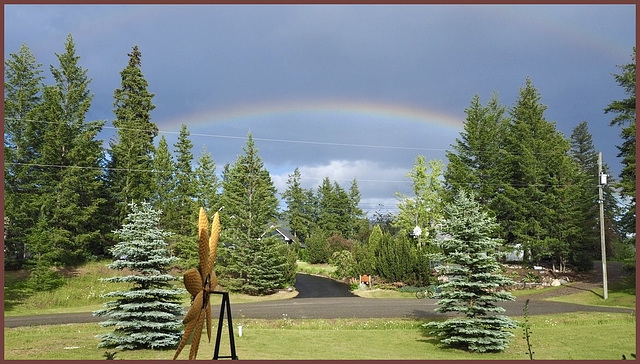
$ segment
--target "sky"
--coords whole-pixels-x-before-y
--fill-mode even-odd
[[[369,213],[397,212],[398,194],[411,195],[411,181],[407,176],[419,155],[447,162],[445,154],[463,130],[465,111],[475,94],[484,105],[496,94],[502,105],[512,108],[528,76],[547,107],[545,115],[567,138],[577,124],[586,120],[595,144],[615,178],[621,169],[616,147],[621,143],[619,127],[608,126],[613,116],[602,111],[612,102],[626,97],[612,75],[620,72],[619,66],[630,63],[636,32],[636,5],[187,5],[44,5],[4,4],[4,57],[17,52],[23,42],[30,48],[51,84],[50,66],[58,66],[56,55],[63,53],[66,36],[72,34],[81,67],[87,69],[93,100],[87,120],[108,120],[101,137],[106,144],[114,135],[113,91],[121,85],[120,71],[126,67],[131,48],[137,44],[142,54],[142,71],[154,96],[152,118],[172,149],[182,124],[187,124],[196,159],[205,150],[212,155],[218,172],[244,152],[249,132],[278,191],[284,192],[289,174],[299,167],[304,188],[316,188],[325,176],[347,188],[355,178],[361,193],[361,208]]]

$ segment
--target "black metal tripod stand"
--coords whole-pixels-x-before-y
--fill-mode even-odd
[[[213,360],[216,360],[222,358],[228,358],[234,360],[239,360],[236,354],[235,343],[233,332],[233,328],[229,297],[229,292],[220,292],[214,291],[210,293],[217,294],[222,294],[222,299],[218,325],[217,329],[217,333],[215,346]],[[222,330],[223,325],[224,321],[225,311],[226,307],[226,312],[230,344],[231,356],[220,356],[219,353]]]

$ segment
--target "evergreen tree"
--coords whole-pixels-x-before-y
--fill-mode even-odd
[[[306,256],[309,263],[314,264],[321,264],[328,263],[330,255],[329,244],[327,238],[323,232],[318,229],[314,229],[311,233],[310,237],[306,241]]]
[[[157,125],[152,122],[150,113],[155,107],[152,103],[153,94],[148,91],[148,84],[141,70],[141,53],[136,45],[128,55],[129,59],[127,66],[120,72],[121,78],[121,87],[114,91],[114,111],[116,118],[112,123],[117,130],[117,137],[109,142],[110,146],[108,168],[108,179],[113,213],[115,217],[114,226],[119,226],[128,212],[128,206],[131,202],[149,200],[153,195],[153,167],[152,158],[154,151],[154,139],[158,133]]]
[[[131,285],[130,289],[106,293],[103,297],[116,299],[105,303],[105,308],[94,312],[95,316],[108,316],[107,320],[100,324],[105,327],[115,327],[113,332],[97,336],[101,341],[98,347],[114,347],[118,349],[164,349],[176,347],[181,338],[181,317],[183,313],[180,296],[184,290],[174,288],[170,282],[177,279],[168,273],[168,269],[178,258],[170,257],[166,240],[171,234],[158,227],[161,212],[153,209],[149,203],[138,204],[130,204],[131,211],[121,229],[115,232],[120,240],[111,250],[114,260],[108,267],[112,269],[133,271],[132,274],[103,279],[108,282],[124,282]]]
[[[195,178],[192,166],[193,162],[192,143],[189,139],[189,133],[185,124],[183,124],[176,143],[174,146],[174,152],[176,156],[175,186],[174,190],[175,214],[172,219],[173,223],[172,231],[183,236],[190,237],[196,233],[196,226],[193,221],[197,221],[198,208],[195,205]]]
[[[453,146],[453,152],[447,150],[446,154],[449,161],[444,175],[451,199],[459,189],[466,189],[476,191],[479,201],[494,210],[498,203],[497,199],[500,194],[501,186],[504,182],[503,170],[502,166],[504,138],[506,132],[505,127],[509,120],[505,115],[505,107],[501,106],[498,99],[495,95],[486,106],[482,106],[477,95],[472,100],[470,107],[465,110],[467,115],[463,130]]]
[[[86,75],[87,71],[78,64],[80,57],[76,55],[73,39],[69,34],[65,43],[65,52],[56,55],[60,63],[58,67],[50,66],[56,85],[45,88],[42,102],[35,113],[38,119],[46,123],[47,127],[42,136],[41,151],[36,163],[47,168],[41,170],[46,179],[39,186],[40,192],[39,204],[40,222],[37,229],[45,229],[37,234],[51,240],[49,246],[52,250],[50,256],[54,260],[44,263],[68,266],[81,263],[91,255],[102,255],[105,249],[101,240],[100,224],[97,223],[101,205],[105,202],[103,195],[103,158],[102,141],[95,139],[105,123],[101,121],[85,122],[85,117],[91,104],[92,96],[88,88],[90,81]]]
[[[433,160],[427,161],[424,156],[418,156],[412,170],[406,175],[412,179],[413,197],[398,194],[399,201],[398,206],[400,211],[394,224],[399,230],[399,234],[404,235],[413,235],[417,240],[418,245],[428,245],[435,238],[436,228],[442,218],[442,209],[444,189],[441,178],[443,166],[442,161],[438,160]]]
[[[31,230],[36,223],[38,209],[34,206],[38,201],[38,192],[37,187],[40,183],[37,179],[40,169],[33,165],[39,156],[43,131],[47,124],[37,121],[34,112],[42,100],[42,65],[37,63],[33,54],[26,45],[22,44],[18,52],[9,54],[9,58],[5,62],[4,97],[4,189],[5,193],[4,200],[5,257],[4,262],[5,269],[20,269],[26,258],[26,242]]]
[[[278,219],[276,190],[254,144],[251,134],[249,134],[245,151],[223,175],[223,193],[221,198],[226,218],[224,223],[231,248],[222,254],[223,259],[220,278],[224,286],[233,291],[240,291],[252,294],[261,294],[270,293],[274,287],[270,284],[282,285],[289,270],[285,265],[275,263],[281,259],[286,262],[287,258],[281,255],[279,250],[267,241]],[[279,278],[275,279],[274,266],[279,272]]]
[[[463,315],[463,317],[450,318],[444,321],[435,321],[424,325],[440,338],[441,343],[449,346],[477,352],[502,351],[508,346],[509,338],[514,335],[507,330],[515,328],[516,324],[506,316],[498,315],[506,311],[501,307],[495,306],[495,302],[515,299],[511,294],[499,289],[514,283],[500,274],[500,266],[496,259],[500,241],[492,236],[499,225],[473,200],[474,196],[460,190],[455,197],[445,208],[445,218],[442,229],[443,233],[450,237],[437,243],[443,251],[435,258],[446,264],[436,268],[438,272],[446,277],[446,282],[439,286],[441,290],[437,297],[439,299],[436,311],[442,313],[450,312]]]
[[[289,177],[287,183],[287,190],[282,195],[283,198],[287,205],[287,209],[284,213],[284,216],[288,223],[291,231],[295,238],[304,241],[308,238],[310,231],[310,218],[307,213],[308,211],[308,200],[306,190],[302,188],[300,183],[301,175],[299,170],[297,167]]]
[[[354,257],[356,261],[357,269],[360,274],[369,274],[367,275],[377,274],[378,270],[377,267],[378,262],[376,256],[377,253],[380,249],[383,237],[383,231],[380,225],[374,225],[366,242],[355,247],[354,253]]]
[[[622,163],[623,167],[620,176],[620,180],[619,184],[622,190],[622,195],[631,200],[623,220],[627,233],[631,233],[635,234],[636,221],[636,148],[636,50],[634,46],[632,56],[632,62],[626,65],[620,66],[621,74],[614,74],[615,81],[624,89],[627,98],[611,102],[605,110],[605,113],[613,113],[616,115],[610,123],[611,127],[616,125],[622,127],[621,136],[622,140],[622,144],[618,146],[619,152],[618,157],[622,157]]]
[[[268,237],[255,240],[251,243],[252,251],[248,256],[250,258],[246,266],[246,279],[242,288],[242,291],[251,295],[261,295],[274,293],[278,289],[293,284],[291,277],[291,267],[295,267],[295,261],[291,262],[288,258],[288,252],[289,250],[283,242],[274,237]]]
[[[277,211],[278,201],[276,195],[276,189],[268,172],[265,168],[256,148],[251,134],[249,134],[247,144],[243,149],[245,154],[240,156],[230,168],[223,181],[222,203],[224,207],[226,219],[223,223],[232,238],[243,237],[250,239],[260,238],[277,220]]]
[[[346,190],[341,187],[337,182],[334,182],[332,194],[333,196],[333,205],[331,210],[337,223],[336,231],[343,237],[350,237],[353,229],[353,223],[351,213],[351,204],[350,197]]]
[[[171,216],[170,212],[175,210],[172,198],[173,197],[176,181],[175,182],[174,163],[172,157],[169,151],[166,138],[162,135],[154,154],[153,160],[154,182],[154,195],[152,199],[154,208],[164,212],[160,218],[161,226],[165,229],[171,228]]]
[[[540,103],[541,96],[528,77],[525,86],[521,89],[519,97],[511,111],[511,121],[507,127],[505,138],[504,172],[507,183],[503,185],[504,189],[500,197],[500,212],[496,214],[500,220],[506,243],[512,246],[520,246],[524,251],[526,261],[538,260],[552,255],[554,248],[558,252],[567,250],[548,247],[550,245],[566,245],[572,237],[562,236],[564,231],[558,230],[557,212],[565,209],[564,228],[572,230],[574,225],[580,223],[573,218],[569,221],[568,216],[575,216],[574,212],[568,213],[567,208],[578,208],[579,203],[575,200],[579,195],[576,190],[575,177],[576,166],[568,155],[569,143],[555,127],[555,123],[547,121],[544,117],[545,106]],[[565,259],[567,255],[555,257]]]
[[[213,215],[220,207],[220,193],[219,191],[221,184],[216,173],[216,166],[210,153],[203,147],[203,151],[197,162],[197,165],[195,170],[196,200],[198,205],[203,207],[208,214]]]
[[[390,282],[406,282],[412,278],[411,275],[413,273],[416,262],[415,245],[406,235],[398,235],[394,238],[388,233],[383,233],[382,238],[377,244],[377,249],[375,253],[376,258],[375,263],[377,272],[380,277]]]
[[[360,237],[364,237],[364,235],[368,235],[369,225],[364,212],[359,206],[361,199],[361,194],[358,185],[357,180],[354,178],[351,182],[348,192],[348,207],[349,221],[347,233],[347,238],[354,239]]]
[[[340,233],[339,204],[338,197],[333,185],[328,177],[324,177],[316,193],[318,206],[317,208],[318,216],[317,227],[329,236],[335,233]]]
[[[599,208],[598,203],[598,153],[594,147],[592,135],[589,131],[587,122],[583,121],[573,129],[570,142],[571,146],[570,155],[579,167],[577,178],[581,193],[580,203],[581,225],[581,239],[583,243],[581,249],[572,249],[571,253],[572,257],[571,263],[575,264],[582,260],[588,260],[599,259],[601,253],[600,240]],[[606,235],[606,247],[612,247],[613,240],[617,240],[620,233],[616,221],[619,214],[619,209],[612,186],[613,182],[603,186]],[[607,172],[608,166],[603,163],[603,171]],[[589,270],[592,263],[589,261]],[[577,258],[583,255],[583,259]]]

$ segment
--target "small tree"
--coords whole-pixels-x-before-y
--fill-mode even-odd
[[[103,297],[117,297],[116,299],[105,303],[105,308],[94,312],[95,316],[109,316],[108,320],[100,324],[105,327],[116,326],[113,332],[96,336],[102,340],[98,347],[114,347],[118,349],[137,349],[142,348],[161,349],[174,347],[180,340],[182,324],[180,317],[183,313],[179,296],[184,290],[173,288],[169,283],[177,278],[167,274],[167,267],[179,258],[170,257],[166,238],[171,234],[158,228],[160,212],[151,208],[150,204],[143,202],[140,206],[130,203],[131,212],[121,230],[114,231],[121,241],[112,248],[111,252],[115,259],[108,268],[120,270],[126,269],[134,272],[133,274],[103,279],[109,282],[123,282],[131,285],[131,289],[106,293]]]
[[[455,197],[452,203],[447,205],[443,232],[450,237],[437,243],[444,252],[437,254],[436,259],[446,264],[437,268],[438,272],[446,277],[446,283],[440,285],[441,291],[438,295],[439,300],[436,311],[441,313],[454,312],[465,316],[425,324],[446,345],[476,352],[501,351],[507,347],[509,339],[513,334],[507,330],[517,326],[509,317],[498,315],[506,310],[495,305],[496,301],[514,300],[513,295],[499,289],[514,282],[501,275],[496,252],[500,244],[500,240],[490,237],[499,225],[480,206],[474,199],[473,195],[460,190]]]

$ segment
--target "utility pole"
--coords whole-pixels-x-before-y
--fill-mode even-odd
[[[598,157],[598,169],[599,207],[600,232],[601,244],[601,248],[603,280],[603,297],[606,301],[608,297],[607,270],[606,259],[605,234],[604,213],[604,209],[603,186],[607,184],[607,175],[602,172],[602,152],[599,152]]]

